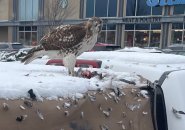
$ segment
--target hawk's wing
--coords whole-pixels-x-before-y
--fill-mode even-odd
[[[86,34],[86,30],[84,26],[80,25],[63,25],[65,26],[60,26],[55,29],[51,32],[43,37],[40,42],[43,46],[45,50],[61,50],[65,51],[73,48],[78,46],[78,44],[82,41]]]

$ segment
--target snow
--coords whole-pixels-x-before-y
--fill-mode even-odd
[[[100,80],[96,77],[89,79],[68,76],[66,68],[62,66],[51,66],[35,64],[24,65],[19,62],[0,62],[0,98],[14,99],[23,98],[28,98],[29,96],[27,92],[29,89],[33,89],[34,92],[39,100],[42,100],[43,98],[52,99],[56,99],[59,97],[71,97],[75,96],[79,97],[79,93],[84,93],[89,90],[95,90],[99,88],[104,88],[114,86],[118,87],[125,86],[125,83],[118,80],[123,78],[132,81],[136,82],[137,85],[140,85],[139,77],[137,75],[126,73],[113,72],[113,71],[101,69],[96,71],[100,72],[98,73],[103,73],[107,76],[102,80]],[[114,76],[114,81],[111,82],[112,76]]]
[[[129,85],[119,80],[124,79],[135,82],[137,87],[141,86],[145,83],[141,82],[140,76],[141,76],[153,82],[159,79],[163,72],[169,70],[174,70],[185,69],[185,57],[183,56],[169,54],[157,53],[152,53],[148,50],[136,48],[131,48],[132,52],[127,49],[119,51],[87,52],[83,53],[79,58],[84,59],[91,59],[102,60],[102,69],[97,69],[89,68],[90,71],[98,71],[96,72],[101,73],[105,76],[101,81],[97,76],[90,79],[83,78],[79,77],[74,77],[68,76],[66,68],[62,66],[48,66],[44,64],[49,60],[46,56],[41,59],[37,59],[27,66],[23,64],[18,61],[10,62],[0,62],[0,98],[10,99],[29,98],[28,90],[33,89],[34,92],[39,100],[48,99],[57,99],[61,97],[84,97],[81,95],[89,90],[93,90],[102,89],[109,87],[124,87]],[[75,68],[76,72],[79,68]],[[154,51],[152,48],[152,52]]]
[[[185,81],[184,79],[185,75],[185,70],[181,70],[183,71],[176,71],[172,73],[169,74],[167,79],[164,82],[162,86],[164,94],[165,101],[166,107],[167,116],[168,122],[168,128],[170,128],[170,130],[181,129],[185,129],[185,116],[181,114],[176,114],[172,112],[172,108],[173,108],[179,111],[183,111],[184,113],[185,108],[184,95],[185,91],[184,87]],[[171,87],[171,89],[168,88]]]
[[[169,54],[159,53],[149,53],[144,48],[142,53],[141,49],[134,49],[133,47],[132,51],[139,50],[141,51],[137,52],[139,51],[133,52],[123,52],[113,51],[105,52],[107,51],[97,52],[86,52],[82,54],[79,58],[84,59],[95,59],[102,60],[103,64],[102,63],[102,68],[109,68],[114,71],[119,72],[124,72],[135,73],[139,75],[141,75],[147,79],[153,82],[159,79],[162,74],[166,71],[173,70],[185,69],[185,57],[180,55]]]

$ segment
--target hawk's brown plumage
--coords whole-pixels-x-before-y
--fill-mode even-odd
[[[35,47],[29,51],[27,55],[22,61],[26,64],[30,63],[32,61],[39,56],[44,55],[48,55],[52,58],[55,57],[59,57],[63,59],[64,63],[65,66],[68,67],[69,71],[73,76],[73,71],[76,60],[76,57],[85,51],[91,50],[97,41],[97,37],[98,35],[101,31],[102,25],[102,21],[100,18],[94,17],[88,20],[88,21],[81,24],[75,25],[62,25],[58,27],[51,32],[46,35],[41,39],[40,44],[39,46]]]

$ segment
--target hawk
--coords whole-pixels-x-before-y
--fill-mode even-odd
[[[63,25],[59,26],[55,29],[49,33],[44,36],[40,41],[40,44],[37,46],[32,48],[28,53],[28,54],[20,61],[25,63],[23,64],[28,64],[37,58],[44,55],[48,55],[51,58],[58,58],[63,59],[63,63],[66,68],[68,68],[68,74],[74,76],[74,69],[76,61],[76,57],[83,53],[83,52],[91,50],[94,46],[97,41],[97,38],[100,33],[102,29],[103,24],[101,19],[97,17],[91,17],[93,18],[89,18],[89,20],[83,23],[75,25]]]

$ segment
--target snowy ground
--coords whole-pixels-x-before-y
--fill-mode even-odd
[[[67,75],[67,71],[64,67],[60,66],[49,66],[45,65],[48,59],[39,59],[35,61],[28,65],[22,65],[19,61],[11,62],[0,62],[0,98],[15,99],[21,98],[28,97],[27,91],[32,88],[37,97],[42,100],[44,98],[52,99],[56,99],[59,97],[67,97],[78,96],[83,93],[89,90],[95,90],[99,88],[112,87],[117,87],[126,86],[126,84],[119,79],[124,79],[135,82],[137,86],[141,86],[140,77],[136,75],[141,75],[145,78],[149,79],[150,81],[154,81],[158,79],[164,71],[170,70],[185,69],[185,57],[183,56],[174,55],[157,53],[150,53],[146,50],[142,51],[142,49],[135,48],[130,51],[138,51],[136,52],[128,52],[129,48],[126,50],[127,52],[120,51],[98,52],[87,52],[81,55],[79,58],[86,59],[98,59],[103,61],[102,68],[100,69],[89,69],[92,71],[98,71],[98,73],[102,73],[106,77],[101,80],[97,77],[94,77],[90,79],[81,78],[77,77],[72,77]],[[75,69],[78,70],[78,68]]]

